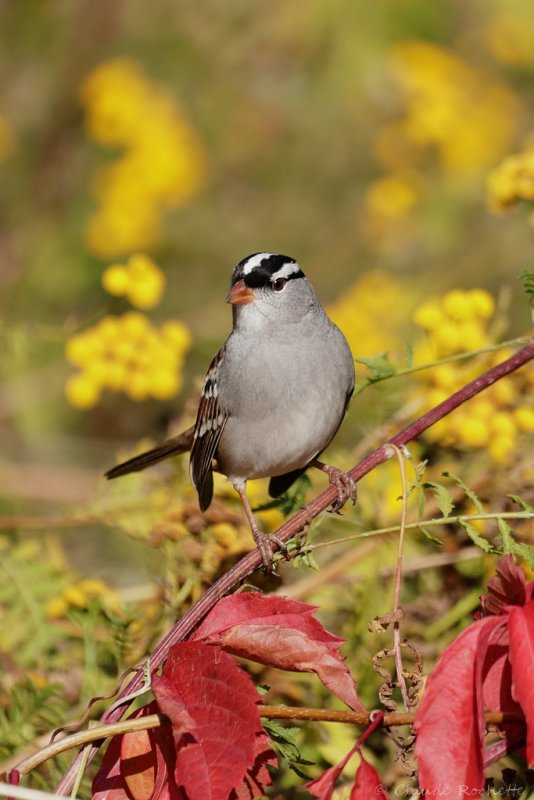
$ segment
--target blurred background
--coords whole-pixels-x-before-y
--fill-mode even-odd
[[[534,7],[523,0],[324,2],[217,2],[53,0],[0,1],[0,394],[0,498],[5,562],[21,584],[38,586],[29,617],[51,648],[61,629],[74,639],[94,597],[104,606],[116,587],[126,592],[106,610],[123,640],[134,616],[120,604],[154,594],[153,579],[171,601],[165,618],[152,611],[161,630],[217,572],[225,559],[249,547],[235,540],[237,504],[228,518],[218,505],[213,520],[199,518],[183,464],[111,485],[100,477],[113,463],[191,422],[205,369],[230,329],[230,309],[223,303],[233,266],[243,257],[258,250],[285,253],[297,259],[348,338],[357,359],[385,353],[399,366],[446,357],[525,333],[532,319],[518,276],[532,265],[531,202],[534,198]],[[534,429],[531,375],[506,383],[470,416],[466,410],[431,435],[426,446],[437,464],[441,447],[476,474],[505,469]],[[387,431],[431,406],[494,361],[459,372],[451,370],[371,389],[355,400],[339,438],[337,461],[348,467]],[[5,627],[13,631],[5,651],[20,649],[20,664],[38,669],[39,648],[12,586],[3,597]],[[385,494],[394,505],[400,489],[390,472],[360,490],[365,525],[387,521]],[[102,674],[88,670],[81,677],[85,696],[102,683]],[[94,657],[112,681],[121,655]],[[197,565],[193,578],[176,567],[186,556]],[[217,550],[200,549],[199,534],[215,537]],[[132,660],[149,642],[140,632]],[[282,518],[275,508],[266,524],[273,526]]]

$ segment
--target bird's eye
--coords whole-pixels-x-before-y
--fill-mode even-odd
[[[284,278],[277,278],[271,284],[274,291],[278,292],[282,291],[286,283],[286,279]]]

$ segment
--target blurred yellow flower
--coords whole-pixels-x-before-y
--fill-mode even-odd
[[[392,75],[406,96],[404,117],[396,125],[397,134],[411,146],[423,150],[433,146],[438,156],[440,165],[446,173],[464,177],[478,174],[506,152],[512,141],[519,123],[520,105],[516,96],[507,88],[471,66],[443,47],[425,41],[413,40],[393,45],[390,60]]]
[[[488,48],[494,57],[506,64],[517,66],[531,66],[534,62],[534,18],[507,10],[498,13],[491,19],[485,30],[485,37]]]
[[[145,309],[153,308],[160,302],[165,285],[165,278],[164,274],[150,257],[144,254],[139,253],[130,256],[126,264],[114,264],[107,268],[102,275],[102,285],[108,293],[118,296],[126,296],[132,304],[138,308]]]
[[[182,384],[182,369],[185,356],[191,345],[191,334],[183,323],[176,321],[165,322],[158,330],[148,318],[138,312],[129,312],[120,317],[108,316],[91,328],[70,338],[66,345],[66,358],[73,365],[80,368],[79,372],[70,377],[66,385],[65,391],[68,402],[82,411],[97,405],[103,389],[125,392],[132,400],[141,401],[151,396],[161,400],[169,399],[178,393]]]
[[[160,236],[164,215],[168,210],[185,204],[198,194],[204,181],[205,163],[204,153],[196,134],[186,119],[183,110],[172,96],[145,75],[142,69],[135,61],[118,58],[104,63],[89,73],[82,86],[81,96],[85,111],[88,135],[96,141],[107,146],[121,146],[124,152],[114,162],[98,169],[91,188],[99,205],[87,224],[86,237],[88,245],[95,254],[104,257],[118,256],[133,250],[149,248]]]
[[[115,612],[120,608],[120,602],[116,591],[104,582],[98,579],[83,579],[68,587],[48,602],[46,608],[46,614],[49,619],[58,619],[64,617],[72,609],[86,610],[93,599],[98,599],[104,607]]]
[[[527,432],[531,423],[534,430],[534,412],[528,404],[534,384],[533,370],[520,370],[498,382],[454,411],[427,431],[426,439],[443,445],[470,448],[486,448],[492,459],[500,464],[508,461],[517,447],[519,432]],[[496,308],[494,298],[483,289],[462,290],[454,289],[439,298],[430,299],[416,309],[413,316],[415,324],[425,332],[425,338],[417,342],[414,355],[417,364],[487,347],[494,343],[493,318]],[[454,364],[442,364],[416,374],[418,386],[414,390],[414,398],[419,398],[425,412],[444,400],[482,372],[507,357],[509,352],[489,352],[474,363]]]
[[[406,320],[409,316],[415,301],[407,285],[402,284],[389,274],[377,270],[364,273],[328,310],[329,315],[345,334],[355,356],[375,356],[385,351],[401,351],[405,339],[404,332]]]
[[[534,201],[534,147],[522,153],[506,157],[489,175],[487,183],[487,200],[490,210],[496,213],[502,213],[521,200]]]
[[[420,191],[416,176],[408,174],[397,173],[388,175],[373,181],[367,189],[365,203],[368,211],[375,219],[398,220],[403,220],[413,212],[420,200]]]

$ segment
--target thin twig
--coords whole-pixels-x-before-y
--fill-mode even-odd
[[[350,475],[356,482],[390,457],[390,444],[401,447],[419,436],[436,422],[467,401],[505,376],[515,371],[534,358],[534,340],[510,357],[471,382],[409,425],[365,458],[350,471]],[[217,601],[261,566],[261,555],[255,550],[245,556],[213,585],[205,593],[162,639],[150,656],[153,669],[157,669],[164,661],[172,645],[187,638]],[[277,530],[277,537],[284,542],[305,531],[310,522],[332,504],[337,495],[336,486],[330,486]],[[63,777],[57,789],[58,794],[67,794],[71,789],[79,760],[78,756]],[[143,674],[141,668],[119,695],[125,697],[140,688],[143,680]],[[104,713],[102,722],[114,722],[121,718],[128,707],[126,703],[122,707],[114,709],[111,714]],[[93,745],[89,760],[97,753],[98,747]]]
[[[16,768],[20,775],[27,774],[49,759],[69,750],[104,740],[111,737],[142,730],[152,729],[172,724],[165,715],[153,714],[115,723],[100,725],[69,735],[21,761]],[[268,719],[281,719],[311,722],[316,721],[342,723],[366,726],[370,723],[372,713],[302,707],[257,705],[260,717]],[[485,724],[499,726],[512,723],[524,723],[524,716],[519,712],[486,712],[485,717]],[[413,724],[415,713],[394,713],[384,714],[383,727],[395,727]]]
[[[393,617],[393,628],[394,650],[397,678],[403,701],[405,711],[408,712],[410,706],[408,692],[404,675],[401,652],[400,633],[400,616],[402,612],[400,605],[400,596],[402,576],[402,561],[408,497],[408,491],[404,455],[401,449],[395,445],[390,445],[398,460],[401,478],[402,492],[402,504],[395,577],[395,583]]]
[[[460,525],[473,521],[496,521],[500,519],[520,519],[530,520],[534,519],[534,511],[518,511],[516,512],[492,512],[480,514],[461,514],[421,521],[420,520],[405,524],[405,530],[410,530],[448,525]],[[401,525],[395,525],[340,537],[326,541],[303,545],[300,552],[303,553],[334,545],[395,533],[399,531]]]

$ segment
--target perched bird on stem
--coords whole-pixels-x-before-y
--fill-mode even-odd
[[[212,500],[214,459],[219,471],[228,477],[240,497],[265,568],[271,567],[273,546],[285,547],[275,534],[265,534],[258,526],[246,494],[246,480],[269,476],[269,495],[279,497],[310,465],[322,470],[336,487],[338,496],[332,507],[338,511],[349,498],[355,503],[356,492],[354,483],[348,474],[317,459],[332,440],[342,421],[354,388],[354,363],[346,338],[325,313],[312,286],[294,259],[280,254],[256,253],[242,260],[234,269],[227,301],[232,304],[233,328],[226,342],[212,361],[203,384],[196,422],[191,428],[148,451],[110,469],[105,476],[111,479],[146,468],[168,457],[190,451],[190,476],[198,495],[201,510],[207,510]]]

